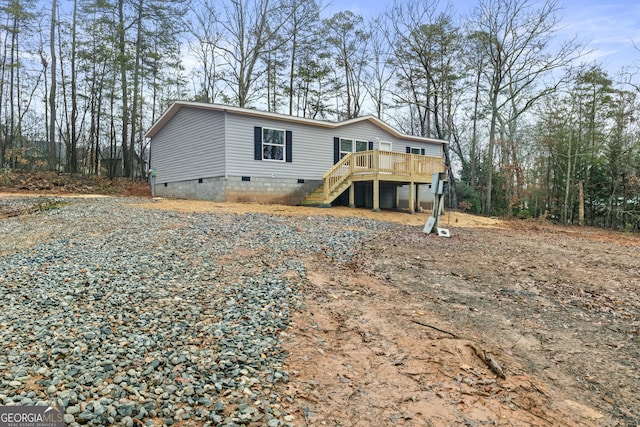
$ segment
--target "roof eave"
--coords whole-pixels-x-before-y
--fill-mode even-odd
[[[344,126],[349,124],[356,123],[362,121],[370,121],[375,125],[385,130],[396,137],[400,139],[432,143],[444,144],[448,144],[449,142],[445,140],[424,137],[406,134],[401,132],[397,130],[380,119],[372,115],[368,115],[351,119],[338,123],[337,123],[336,127]]]
[[[219,104],[212,104],[190,101],[175,101],[171,106],[151,127],[144,135],[148,138],[153,138],[162,127],[183,107],[201,109],[212,111],[226,111],[241,115],[265,118],[298,123],[304,123],[316,126],[332,128],[336,126],[335,122],[324,121],[275,113],[230,106]]]
[[[444,144],[448,144],[448,141],[405,134],[397,130],[376,117],[371,115],[350,119],[339,123],[286,115],[218,104],[212,104],[190,101],[175,101],[169,108],[151,127],[145,134],[145,138],[153,138],[178,111],[184,107],[208,110],[213,111],[224,111],[231,112],[235,114],[265,118],[298,123],[303,123],[315,126],[330,128],[337,128],[362,121],[369,121],[375,125],[383,129],[394,136],[400,139],[430,143]]]

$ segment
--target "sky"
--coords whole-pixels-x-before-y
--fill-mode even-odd
[[[640,65],[640,3],[636,0],[612,0],[607,1],[584,0],[566,0],[563,21],[566,25],[564,32],[568,35],[576,35],[582,40],[589,42],[589,46],[595,51],[589,56],[601,63],[612,72],[623,66]],[[638,48],[634,47],[634,42]]]
[[[583,59],[587,64],[596,61],[612,74],[617,73],[622,67],[629,66],[640,67],[640,0],[558,0],[560,8],[561,23],[562,27],[558,36],[568,40],[576,36],[581,43],[587,43],[591,52]],[[333,0],[326,12],[330,14],[342,10],[350,10],[358,13],[366,18],[376,16],[393,2],[386,0]],[[468,15],[477,2],[473,0],[449,0],[455,15],[460,16]],[[447,5],[447,0],[439,0],[440,6]],[[633,46],[635,41],[637,49]]]

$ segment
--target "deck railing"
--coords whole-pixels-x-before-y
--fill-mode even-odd
[[[397,177],[406,177],[407,181],[420,180],[431,177],[434,173],[443,171],[442,159],[437,157],[377,150],[370,150],[361,152],[349,153],[323,175],[325,202],[332,193],[349,182],[352,177],[363,175],[378,175],[379,179],[384,180],[384,175],[393,175]]]

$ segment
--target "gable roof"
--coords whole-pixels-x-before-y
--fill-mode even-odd
[[[379,119],[371,115],[355,118],[340,122],[325,121],[299,117],[250,109],[235,107],[219,104],[215,104],[187,101],[175,101],[151,127],[144,135],[148,138],[153,138],[180,109],[185,108],[191,108],[215,111],[225,111],[237,114],[278,120],[280,121],[300,123],[313,126],[337,129],[341,127],[356,123],[363,121],[368,121],[398,138],[414,141],[443,144],[447,144],[447,141],[438,139],[415,136],[402,133]]]

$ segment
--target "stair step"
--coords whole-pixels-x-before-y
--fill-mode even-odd
[[[307,196],[301,203],[301,205],[306,206],[319,206],[324,204],[324,186],[323,184],[318,188]]]
[[[301,205],[307,206],[311,206],[328,205],[323,201],[325,201],[324,188],[324,183],[321,186],[307,196],[305,198],[301,203]],[[351,180],[347,180],[332,192],[329,196],[329,200],[333,200],[342,194],[351,184]]]

